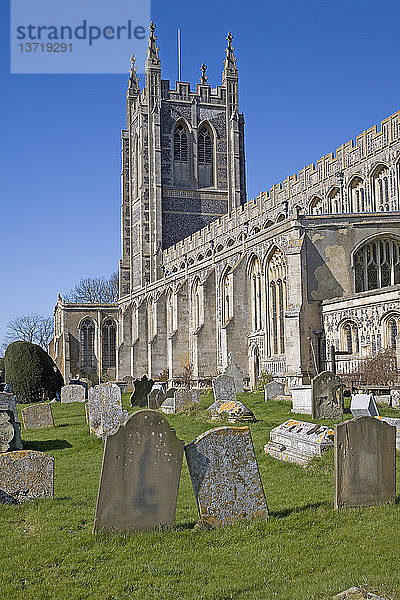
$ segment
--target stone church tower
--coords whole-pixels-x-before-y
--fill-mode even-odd
[[[145,68],[145,88],[140,90],[135,67],[135,59],[132,55],[127,95],[127,129],[122,131],[123,168],[122,173],[122,258],[120,262],[120,293],[121,297],[159,279],[163,274],[162,250],[180,241],[243,204],[246,199],[245,180],[244,117],[239,113],[238,74],[231,33],[227,38],[227,45],[221,84],[214,89],[207,83],[206,66],[202,65],[200,82],[194,92],[186,82],[176,82],[175,89],[170,89],[170,81],[161,79],[161,61],[156,43],[155,26],[152,22]]]

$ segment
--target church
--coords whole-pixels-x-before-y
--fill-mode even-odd
[[[167,372],[170,384],[189,373],[195,385],[202,387],[227,366],[230,353],[254,390],[262,371],[285,383],[286,389],[309,382],[315,374],[329,367],[333,347],[337,352],[337,373],[354,374],[362,360],[400,342],[400,111],[382,121],[379,129],[374,125],[341,147],[249,201],[246,197],[244,117],[239,108],[238,75],[232,37],[229,32],[221,84],[210,87],[203,62],[199,84],[193,90],[187,82],[178,81],[171,90],[170,81],[162,79],[155,25],[151,22],[146,64],[144,89],[140,89],[133,56],[127,90],[127,126],[122,132],[121,247],[118,302],[110,304],[72,304],[59,297],[54,313],[55,331],[49,350],[65,378],[78,373],[94,382],[146,376],[156,379]]]

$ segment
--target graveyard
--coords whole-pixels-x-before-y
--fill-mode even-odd
[[[237,521],[222,527],[209,528],[199,525],[199,514],[186,459],[183,455],[174,526],[127,534],[93,531],[103,452],[102,435],[90,435],[83,402],[63,402],[50,405],[54,426],[21,430],[24,449],[43,452],[54,459],[54,498],[43,498],[15,505],[0,504],[0,516],[3,535],[3,567],[0,577],[1,598],[80,599],[101,598],[105,600],[198,598],[210,600],[306,599],[327,600],[355,585],[392,599],[400,597],[400,576],[398,566],[400,514],[399,496],[391,503],[367,507],[335,510],[335,485],[333,444],[320,455],[310,459],[305,466],[277,459],[264,451],[272,429],[289,420],[312,422],[330,429],[341,419],[321,419],[291,412],[292,403],[284,399],[265,399],[262,392],[238,394],[237,400],[250,410],[256,420],[235,423],[234,428],[249,427],[269,515]],[[206,410],[215,400],[211,391],[176,414],[165,414],[161,417],[175,430],[176,438],[188,445],[211,428],[233,428],[229,413],[221,412],[216,419]],[[380,416],[396,418],[399,410],[379,403]],[[139,409],[130,405],[130,394],[122,394],[122,408],[131,415]],[[346,398],[343,420],[352,418]],[[17,405],[19,420],[24,420],[20,412],[31,405]]]

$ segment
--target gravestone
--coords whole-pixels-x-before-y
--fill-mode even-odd
[[[66,385],[61,388],[61,403],[84,402],[85,400],[85,389],[82,385],[76,384],[72,384],[70,385]]]
[[[228,352],[228,364],[224,371],[223,370],[223,375],[229,376],[233,378],[234,380],[236,393],[243,393],[244,391],[243,383],[244,375],[240,368],[233,362],[233,356],[232,352]]]
[[[76,379],[72,379],[68,382],[70,386],[71,385],[79,385],[83,387],[85,391],[85,399],[89,398],[88,397],[88,393],[89,385],[87,381],[87,380]]]
[[[47,428],[54,427],[54,422],[52,414],[51,407],[49,403],[39,403],[41,404],[36,404],[23,409],[21,411],[23,426],[24,424],[25,429],[32,429]]]
[[[113,435],[118,429],[128,418],[128,413],[122,409],[121,395],[121,391],[118,385],[109,382],[97,386],[100,399],[101,421],[101,434],[104,442],[107,435]]]
[[[195,390],[193,389],[189,390],[184,388],[178,389],[171,388],[167,393],[166,399],[163,402],[160,407],[161,411],[167,414],[176,414],[181,411],[184,407],[193,403],[200,403],[200,390]]]
[[[0,496],[3,492],[3,501],[8,502],[22,502],[36,498],[53,497],[54,493],[54,458],[41,452],[29,450],[23,450],[0,454]]]
[[[170,428],[168,422],[158,411],[142,410],[131,415],[127,422],[114,434],[106,437],[94,525],[94,531],[102,530],[109,532],[130,533],[162,526],[173,526],[181,471],[184,443],[176,437],[175,430]]]
[[[380,595],[379,596],[368,591],[364,588],[356,587],[352,587],[334,596],[332,600],[389,600],[389,599]]]
[[[227,402],[216,401],[207,409],[211,414],[211,418],[214,419],[220,418],[226,414],[228,418],[229,422],[234,423],[240,421],[248,421],[253,422],[256,420],[254,415],[251,410],[247,408],[244,404],[238,401],[225,401]]]
[[[375,399],[373,394],[353,394],[352,397],[350,409],[353,417],[366,416],[379,416],[379,412],[376,404]]]
[[[300,385],[291,387],[292,401],[292,408],[291,412],[302,414],[312,414],[312,390],[310,385]]]
[[[329,371],[324,371],[312,379],[312,419],[342,419],[343,415],[343,389],[344,385],[342,379],[338,376]]]
[[[227,525],[243,519],[252,518],[267,518],[268,510],[249,428],[245,427],[218,427],[210,430],[202,434],[191,443],[185,446],[185,452],[200,517],[200,523],[210,527]]]
[[[384,421],[365,416],[361,416],[351,420],[335,425],[335,508],[370,506],[395,501],[396,450],[395,439],[396,433],[395,428]]]
[[[276,380],[274,380],[264,386],[264,399],[265,401],[276,398],[278,396],[280,396],[284,394],[284,384]]]
[[[14,414],[12,410],[0,410],[0,453],[19,450],[22,450],[23,446],[20,434],[20,423],[16,422],[14,418]]]
[[[302,466],[306,466],[314,456],[321,456],[324,451],[333,447],[334,431],[325,426],[317,425],[313,423],[291,419],[274,428],[270,432],[270,440],[264,447],[265,453],[280,460],[288,462],[293,462]]]
[[[152,409],[158,409],[167,397],[166,394],[165,384],[159,383],[155,383],[152,388],[150,392],[147,396],[147,408]]]
[[[214,396],[216,402],[225,402],[236,401],[236,390],[235,383],[233,377],[225,375],[220,375],[212,379],[212,385]]]
[[[400,408],[400,389],[398,388],[393,388],[391,391],[391,406],[395,408]]]
[[[154,382],[151,378],[150,381],[145,374],[141,379],[134,379],[134,391],[130,399],[131,406],[147,407],[147,395],[151,392]]]
[[[89,429],[90,433],[95,435],[98,437],[102,437],[101,418],[101,414],[102,410],[101,405],[101,399],[99,391],[98,386],[96,386],[89,389],[88,396],[88,417]]]
[[[16,405],[17,403],[16,396],[11,393],[7,393],[4,392],[0,393],[0,411],[5,410],[11,410],[13,413],[15,422],[18,422],[17,408]]]

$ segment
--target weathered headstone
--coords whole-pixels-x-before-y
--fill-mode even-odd
[[[158,409],[167,397],[166,394],[165,384],[155,383],[152,388],[150,392],[147,396],[147,408],[152,409]]]
[[[147,395],[151,392],[154,382],[151,378],[150,381],[145,374],[141,379],[134,379],[134,391],[130,399],[131,406],[147,407]]]
[[[0,393],[0,411],[3,410],[11,410],[13,413],[15,422],[18,422],[17,407],[16,408],[17,401],[16,396],[11,393],[7,393],[4,392]]]
[[[99,386],[96,386],[89,389],[88,396],[88,420],[90,433],[95,435],[98,437],[102,437],[101,418],[102,407]]]
[[[41,452],[25,450],[0,454],[0,501],[3,492],[3,501],[8,502],[12,501],[19,502],[38,498],[53,497],[54,493],[54,458]]]
[[[20,423],[15,421],[13,411],[11,410],[2,410],[0,413],[0,453],[18,450],[22,450],[23,446],[20,434]]]
[[[47,428],[54,427],[54,422],[52,414],[51,407],[49,403],[40,403],[25,408],[21,411],[23,426],[24,424],[25,429],[32,429]]]
[[[353,417],[366,416],[379,416],[379,412],[376,404],[375,399],[373,394],[353,394],[352,397],[350,409]]]
[[[109,382],[98,385],[101,405],[101,431],[104,442],[107,435],[113,435],[118,429],[128,418],[128,413],[122,409],[121,395],[121,391],[118,385]]]
[[[333,419],[341,419],[343,416],[343,389],[344,385],[342,379],[338,376],[329,371],[324,371],[312,379],[312,419],[322,419],[326,418]]]
[[[391,391],[391,406],[395,408],[400,408],[400,389],[398,388],[393,388]]]
[[[276,380],[274,380],[264,386],[264,399],[265,401],[276,398],[278,396],[280,396],[284,394],[284,384]]]
[[[395,497],[395,486],[396,464],[395,428],[383,421],[366,416],[361,416],[335,426],[335,508],[348,507],[359,507],[375,505],[393,501]]]
[[[244,375],[240,368],[235,364],[233,360],[233,356],[232,352],[228,352],[228,364],[223,373],[225,375],[232,377],[234,380],[235,385],[236,393],[243,393],[244,391],[243,383]]]
[[[312,391],[310,385],[300,385],[291,387],[292,401],[292,408],[291,412],[302,414],[312,414]]]
[[[212,384],[214,396],[216,402],[223,402],[236,401],[236,390],[235,383],[233,377],[225,375],[220,375],[212,379]]]
[[[163,402],[160,407],[161,411],[167,414],[176,414],[181,411],[184,407],[193,403],[200,403],[200,390],[190,389],[183,388],[179,389],[170,388],[167,392],[166,398]]]
[[[85,400],[85,389],[82,385],[76,384],[72,384],[70,385],[66,385],[61,388],[61,403],[84,402]]]
[[[103,530],[109,532],[131,533],[135,531],[146,530],[161,526],[172,526],[174,522],[177,498],[181,471],[184,443],[176,437],[175,430],[171,429],[167,421],[158,411],[142,410],[133,414],[128,420],[115,434],[107,436],[104,452],[94,526],[94,531]]]
[[[69,385],[79,385],[83,387],[85,391],[85,399],[89,398],[88,397],[88,393],[89,385],[87,380],[75,379],[73,379],[69,381]]]
[[[244,404],[238,401],[225,401],[227,402],[215,401],[207,410],[211,413],[211,418],[215,419],[219,418],[225,414],[227,415],[229,422],[234,423],[240,421],[249,421],[253,422],[256,420],[254,415],[251,410],[247,408]]]
[[[325,426],[317,425],[313,423],[294,420],[290,419],[284,423],[274,428],[270,432],[270,440],[264,447],[264,452],[282,461],[293,462],[305,467],[314,456],[321,456],[323,452],[332,447],[333,443],[334,431]]]
[[[245,427],[219,427],[205,432],[191,443],[184,447],[200,517],[200,522],[211,527],[225,525],[247,518],[267,518],[268,510],[249,428]]]

